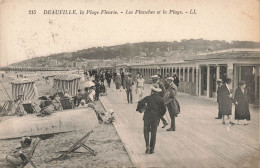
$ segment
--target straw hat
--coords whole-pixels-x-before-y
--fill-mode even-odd
[[[217,79],[216,82],[219,83],[223,83],[222,79]]]
[[[174,78],[172,77],[168,77],[167,80],[172,80],[173,82]]]
[[[159,79],[159,76],[158,75],[154,75],[149,78],[153,79]]]

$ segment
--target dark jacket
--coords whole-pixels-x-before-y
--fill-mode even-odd
[[[176,86],[178,87],[179,85],[179,78],[177,76],[172,78],[174,78],[174,81],[173,81]]]
[[[220,93],[220,88],[221,86],[217,88],[217,103],[219,103],[220,98],[220,94],[219,91]]]
[[[218,99],[220,111],[222,115],[231,115],[232,113],[232,105],[233,101],[232,96],[230,99],[230,94],[232,94],[232,91],[229,91],[226,85],[227,84],[223,84],[219,89],[219,101]]]
[[[245,119],[250,120],[249,103],[249,98],[248,91],[245,87],[244,92],[244,94],[241,89],[242,88],[237,88],[235,92],[234,101],[235,103],[236,101],[235,112],[235,119],[241,119],[239,120]]]
[[[128,90],[132,90],[132,85],[134,85],[134,81],[133,81],[132,77],[125,77],[123,84],[123,88],[126,88]]]
[[[140,112],[142,107],[147,106],[147,109],[145,110],[143,119],[146,120],[146,119],[149,120],[159,119],[165,114],[166,110],[166,109],[163,98],[161,97],[159,93],[155,93],[151,95],[146,97],[140,101],[138,103],[136,111],[138,111]]]
[[[180,112],[180,106],[178,101],[176,97],[177,93],[177,86],[173,83],[171,83],[166,91],[164,98],[164,102],[166,105],[168,109],[169,113],[171,113],[175,115],[177,118],[177,114],[181,113]]]

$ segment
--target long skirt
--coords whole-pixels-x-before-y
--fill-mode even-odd
[[[250,117],[249,106],[245,104],[240,104],[239,106],[239,104],[235,106],[235,119],[238,120],[242,120],[247,119],[245,120],[250,120]]]

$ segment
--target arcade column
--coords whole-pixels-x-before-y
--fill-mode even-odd
[[[231,79],[232,83],[232,88],[234,88],[234,79],[235,81],[234,76],[234,67],[233,63],[228,63],[227,66],[227,77]]]
[[[196,95],[199,95],[197,96],[201,95],[201,70],[200,66],[197,66],[196,69]]]
[[[209,99],[210,95],[210,65],[207,65],[207,96]]]

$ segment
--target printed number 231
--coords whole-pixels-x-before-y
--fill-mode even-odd
[[[28,13],[31,14],[36,14],[36,10],[29,10]]]

